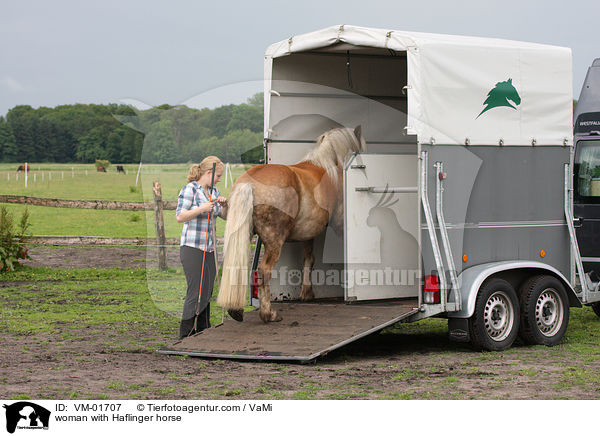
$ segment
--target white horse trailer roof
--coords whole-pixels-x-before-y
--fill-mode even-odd
[[[293,37],[272,45],[265,52],[265,118],[269,113],[273,59],[302,52],[360,53],[369,55],[369,50],[388,51],[391,55],[405,54],[407,59],[407,133],[416,135],[419,143],[491,145],[572,145],[572,56],[569,48],[497,39],[386,30],[340,25]],[[270,124],[266,118],[265,129]]]

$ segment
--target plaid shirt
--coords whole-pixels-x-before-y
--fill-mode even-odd
[[[207,235],[208,219],[208,213],[202,213],[195,218],[184,223],[180,243],[181,246],[188,246],[204,250]],[[192,181],[183,187],[178,196],[178,203],[176,211],[176,216],[183,210],[190,210],[200,206],[204,203],[208,201],[208,196],[203,189],[196,181]],[[209,232],[209,237],[206,250],[211,253],[214,249],[215,236],[214,233],[214,221],[217,215],[221,215],[222,211],[222,206],[216,203],[213,210]],[[212,199],[216,200],[221,194],[215,186],[212,195]]]

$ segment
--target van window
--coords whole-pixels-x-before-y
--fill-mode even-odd
[[[575,173],[576,193],[581,197],[593,197],[600,198],[600,141],[579,141],[577,145],[577,151],[575,159]]]

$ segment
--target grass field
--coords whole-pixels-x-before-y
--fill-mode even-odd
[[[93,164],[38,164],[32,163],[26,189],[24,173],[16,173],[17,164],[0,164],[0,194],[23,195],[37,197],[82,200],[147,201],[153,201],[152,188],[153,182],[157,180],[162,184],[163,200],[176,200],[181,187],[185,185],[190,164],[166,165],[143,165],[136,186],[137,165],[124,165],[127,175],[116,173],[115,165],[111,166],[107,173],[97,173]],[[103,236],[126,238],[131,237],[154,237],[154,211],[143,212],[73,209],[29,206],[31,217],[31,225],[29,232],[34,235]],[[168,238],[178,238],[181,232],[182,224],[175,222],[174,211],[165,211],[165,230]],[[231,165],[234,180],[245,171],[248,166],[240,165]],[[223,196],[228,196],[231,188],[231,183],[226,188],[224,176],[217,186]],[[24,205],[8,205],[9,211],[19,215],[25,207]],[[224,229],[224,220],[217,220],[217,235],[222,236]]]
[[[178,327],[178,319],[167,312],[182,305],[181,274],[140,269],[79,269],[23,268],[4,275],[0,295],[0,323],[6,347],[0,348],[0,388],[8,399],[210,399],[460,399],[596,399],[600,391],[600,352],[598,330],[600,319],[588,308],[572,309],[569,329],[561,344],[554,347],[516,345],[503,352],[477,352],[464,345],[448,342],[446,320],[430,319],[411,324],[399,324],[331,355],[314,365],[295,365],[280,363],[222,361],[156,355],[156,348],[173,343]],[[161,293],[171,301],[161,308],[146,286],[150,281],[161,283]],[[211,304],[211,321],[215,326],[220,320],[220,309]]]
[[[4,308],[0,323],[0,327],[17,334],[34,333],[55,333],[61,330],[61,326],[67,324],[74,330],[98,324],[116,326],[122,324],[152,321],[161,332],[172,334],[179,320],[185,289],[185,276],[179,271],[160,272],[152,269],[95,269],[59,270],[48,268],[22,268],[17,271],[3,275],[3,281],[9,284],[14,280],[18,282],[27,281],[31,284],[27,289],[19,288],[18,284],[0,288],[0,299]],[[221,311],[214,303],[211,308],[211,321],[213,325],[221,321]],[[147,284],[150,280],[155,285],[156,293],[149,291]]]

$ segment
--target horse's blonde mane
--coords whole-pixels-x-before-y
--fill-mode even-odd
[[[366,144],[361,134],[358,126],[357,129],[345,128],[338,128],[330,130],[322,134],[317,140],[317,146],[305,156],[302,162],[310,162],[324,169],[333,183],[337,186],[339,175],[339,171],[344,163],[346,155],[350,152],[359,152],[366,151]]]

